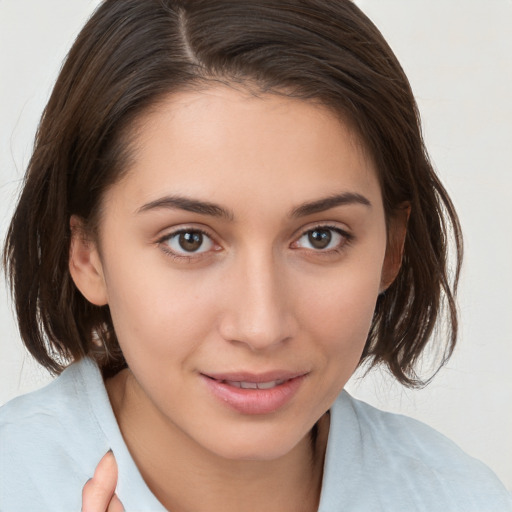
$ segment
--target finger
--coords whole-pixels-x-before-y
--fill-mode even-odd
[[[107,511],[110,503],[114,494],[117,483],[117,465],[113,454],[110,450],[100,461],[95,471],[94,475],[84,486],[82,493],[82,512],[103,512]]]
[[[116,494],[114,494],[112,498],[108,507],[107,512],[125,512],[122,504]]]

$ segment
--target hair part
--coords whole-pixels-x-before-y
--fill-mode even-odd
[[[398,276],[377,302],[374,317],[361,360],[372,366],[384,364],[401,383],[415,387],[427,382],[414,371],[445,305],[447,316],[447,341],[436,341],[442,349],[440,365],[444,363],[453,351],[458,333],[455,297],[462,256],[462,235],[455,209],[433,169],[423,143],[418,110],[408,80],[393,53],[373,23],[350,0],[105,0],[86,24],[71,48],[41,119],[21,195],[6,237],[4,262],[16,309],[21,337],[34,358],[56,375],[70,362],[91,354],[108,377],[126,366],[114,329],[108,306],[98,307],[88,302],[76,288],[69,273],[70,216],[78,215],[93,232],[101,217],[101,201],[106,189],[121,179],[132,158],[134,129],[138,120],[165,97],[178,91],[203,88],[220,83],[247,89],[254,94],[281,94],[325,105],[350,125],[375,163],[378,172],[387,220],[407,202],[411,208],[402,264]],[[454,240],[455,264],[451,278],[447,257],[449,240]]]

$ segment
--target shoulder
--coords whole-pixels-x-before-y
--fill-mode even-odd
[[[102,380],[92,361],[82,361],[72,365],[50,384],[40,390],[15,398],[0,408],[0,505],[11,510],[24,510],[24,504],[44,503],[48,510],[70,510],[78,502],[78,510],[80,506],[81,488],[89,476],[93,474],[96,463],[108,449],[101,427],[91,409],[91,395],[84,392],[84,379]],[[71,502],[65,497],[69,494]],[[53,497],[52,503],[46,502]]]
[[[367,442],[383,457],[401,460],[410,459],[436,473],[450,473],[467,477],[473,473],[480,477],[492,475],[494,481],[494,475],[487,466],[467,454],[451,440],[431,427],[422,422],[406,416],[380,410],[362,401],[349,397],[350,403],[358,419],[362,434]]]
[[[83,441],[82,428],[77,428],[86,421],[89,427],[93,428],[93,434],[97,434],[96,430],[100,428],[95,421],[90,409],[90,390],[85,391],[87,379],[99,380],[99,371],[95,370],[92,362],[84,360],[69,367],[55,380],[41,389],[15,398],[0,408],[0,431],[2,435],[2,448],[13,443],[4,443],[5,438],[22,442],[16,447],[21,450],[25,447],[34,445],[42,449],[41,441],[46,440],[50,445],[55,442],[60,444],[64,442],[71,444],[75,441]]]
[[[331,432],[333,439],[330,458],[341,456],[352,461],[351,476],[355,488],[362,486],[372,489],[374,502],[373,506],[380,510],[426,510],[496,512],[512,511],[512,498],[492,471],[485,465],[467,454],[448,438],[421,422],[405,416],[382,411],[343,392],[332,409]]]

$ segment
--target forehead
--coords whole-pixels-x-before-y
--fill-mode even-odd
[[[329,109],[319,104],[273,94],[256,95],[224,86],[220,86],[199,91],[182,92],[168,96],[139,120],[132,135],[133,153],[132,163],[120,185],[124,189],[123,195],[138,204],[154,201],[164,194],[178,193],[183,195],[229,203],[241,209],[253,206],[268,209],[271,204],[299,203],[315,197],[344,192],[364,193],[376,199],[381,196],[374,166],[354,131]]]

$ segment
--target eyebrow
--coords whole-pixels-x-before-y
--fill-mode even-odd
[[[225,219],[231,221],[235,220],[233,212],[216,204],[206,201],[199,200],[177,195],[170,195],[147,203],[137,210],[137,213],[140,213],[157,209],[178,209]]]
[[[137,214],[157,209],[177,209],[224,219],[234,221],[235,217],[234,213],[230,210],[211,202],[195,199],[179,195],[172,195],[163,197],[145,204],[137,210]],[[298,218],[322,212],[338,206],[358,204],[371,207],[371,202],[361,194],[348,192],[333,195],[313,201],[304,203],[292,209],[289,215],[292,218]]]
[[[335,207],[340,206],[356,204],[360,204],[371,208],[371,202],[361,194],[349,192],[333,195],[314,201],[304,203],[293,209],[290,216],[294,218],[302,217],[325,211]]]

